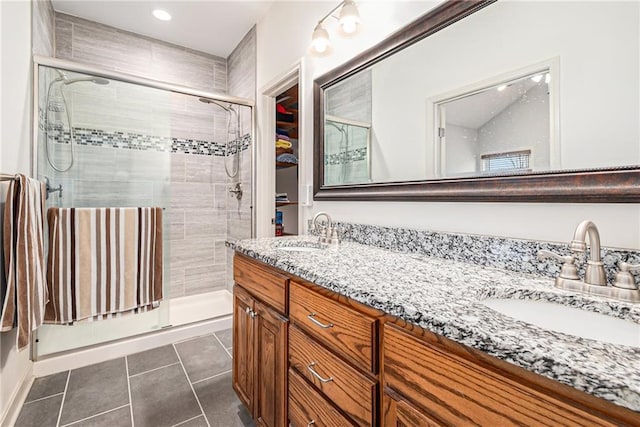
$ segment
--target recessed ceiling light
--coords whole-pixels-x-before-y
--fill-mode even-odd
[[[168,21],[172,19],[171,15],[167,12],[163,10],[159,9],[155,9],[152,13],[154,17],[158,19],[164,21]]]

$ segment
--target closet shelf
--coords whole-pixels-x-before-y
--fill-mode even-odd
[[[276,121],[276,125],[282,127],[297,128],[297,122],[298,121],[294,122]]]
[[[282,169],[286,168],[295,167],[299,165],[296,163],[282,162],[276,161],[276,165],[277,169]]]

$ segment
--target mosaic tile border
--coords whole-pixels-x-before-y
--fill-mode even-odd
[[[539,250],[548,250],[563,255],[571,255],[568,244],[479,235],[440,232],[394,227],[338,222],[337,226],[342,239],[366,245],[378,247],[397,252],[410,253],[490,267],[554,278],[559,274],[561,265],[555,261],[546,259],[541,261],[536,258]],[[608,282],[612,283],[618,268],[618,262],[640,263],[640,251],[612,248],[602,248],[602,259],[607,274]],[[579,256],[576,262],[580,275],[584,278],[584,268],[589,251]],[[309,234],[315,234],[309,221]],[[640,277],[635,275],[636,282],[640,284]]]
[[[325,155],[325,165],[336,165],[366,160],[367,156],[367,147],[360,148],[343,152]]]
[[[232,148],[227,155],[226,151],[226,144],[212,141],[146,135],[132,132],[114,131],[107,131],[98,129],[80,128],[74,128],[74,142],[79,145],[150,151],[217,156],[224,156],[236,154],[236,149]],[[57,143],[68,144],[70,140],[70,131],[62,130],[62,126],[51,125],[50,133],[56,132],[51,139]],[[240,138],[240,152],[248,149],[251,143],[251,134],[246,134]]]

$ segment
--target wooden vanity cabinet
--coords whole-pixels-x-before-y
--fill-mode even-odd
[[[291,323],[289,341],[290,380],[289,391],[290,420],[293,427],[304,427],[313,420],[315,425],[320,422],[311,415],[319,413],[330,414],[335,424],[324,422],[319,425],[342,425],[379,426],[379,384],[378,367],[379,363],[378,342],[381,312],[363,307],[327,290],[318,291],[310,286],[292,281],[290,287],[290,317]],[[301,400],[299,390],[306,386],[308,398]],[[291,379],[295,375],[297,386]]]
[[[640,414],[621,407],[440,336],[244,256],[236,255],[234,259],[234,278],[233,387],[259,426],[279,427],[332,426],[362,426],[424,427],[469,425],[492,426],[522,425],[549,426],[640,426]]]
[[[384,426],[393,427],[413,427],[417,426],[426,427],[439,427],[444,425],[427,416],[427,415],[397,394],[386,388],[383,399]]]
[[[504,362],[475,350],[467,348],[414,326],[423,335],[419,337],[387,321],[383,333],[383,373],[384,389],[383,402],[385,425],[396,426],[408,425],[463,425],[504,426],[509,425],[564,426],[594,426],[639,425],[640,417],[635,413]],[[416,424],[412,420],[423,420]]]
[[[238,256],[234,257],[234,279],[236,283],[234,287],[233,338],[233,387],[242,402],[250,412],[257,425],[267,427],[280,427],[287,426],[287,366],[288,320],[284,312],[277,310],[274,306],[284,309],[287,304],[282,298],[286,298],[288,278],[256,262],[249,261]],[[268,300],[272,304],[267,304],[264,300]]]

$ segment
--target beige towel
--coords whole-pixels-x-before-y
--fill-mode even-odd
[[[50,301],[46,308],[45,323],[68,324],[81,320],[94,320],[149,310],[155,307],[162,298],[163,267],[162,244],[162,208],[52,208],[48,210],[49,236],[49,248],[47,277]]]
[[[44,184],[23,175],[18,175],[15,180],[10,182],[6,200],[4,218],[3,241],[7,287],[2,309],[1,330],[6,331],[18,326],[17,347],[20,351],[29,345],[32,332],[42,324],[48,296],[46,285],[44,250]]]

